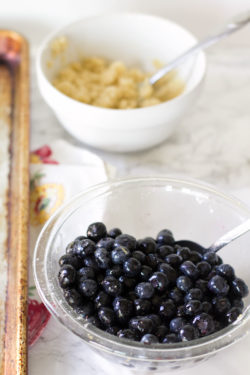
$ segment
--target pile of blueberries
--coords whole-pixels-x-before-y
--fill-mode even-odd
[[[58,276],[60,286],[63,290],[66,301],[79,315],[97,327],[119,337],[139,341],[145,344],[166,343],[173,343],[192,340],[211,334],[223,328],[236,320],[242,312],[244,306],[242,300],[248,293],[248,287],[242,279],[236,277],[233,267],[223,263],[221,258],[215,253],[209,252],[201,253],[189,248],[179,246],[176,242],[171,231],[165,229],[160,231],[155,239],[148,237],[138,240],[129,234],[122,234],[121,229],[115,228],[108,231],[103,223],[97,222],[89,225],[86,236],[79,236],[66,247],[66,254],[59,259],[60,270]]]

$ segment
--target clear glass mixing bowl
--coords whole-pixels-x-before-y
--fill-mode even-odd
[[[114,363],[129,367],[133,373],[158,372],[187,366],[203,360],[234,343],[245,335],[250,329],[250,296],[245,301],[245,309],[243,314],[235,323],[212,335],[189,342],[185,342],[174,344],[159,344],[146,347],[140,343],[118,338],[94,327],[78,316],[66,302],[58,282],[57,276],[59,268],[58,263],[59,258],[65,251],[66,245],[76,237],[85,233],[89,224],[96,221],[103,221],[108,228],[120,227],[124,233],[132,234],[137,238],[156,235],[162,228],[168,228],[172,230],[176,239],[190,239],[198,242],[205,246],[209,245],[222,234],[250,217],[250,209],[243,203],[236,199],[200,182],[175,178],[174,177],[143,178],[125,179],[101,184],[93,187],[76,196],[56,212],[45,225],[37,241],[34,258],[34,272],[37,289],[43,301],[53,316],[74,333],[82,338],[88,345],[102,356]],[[250,257],[249,253],[250,237],[250,232],[224,248],[220,253],[226,263],[232,264],[235,268],[237,276],[242,277],[250,286],[250,275],[249,271]]]

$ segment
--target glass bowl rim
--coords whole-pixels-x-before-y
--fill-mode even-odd
[[[239,199],[230,194],[226,193],[212,185],[196,179],[169,175],[165,176],[161,176],[118,178],[120,179],[113,179],[97,184],[85,189],[74,196],[56,210],[43,227],[38,237],[35,247],[33,258],[33,271],[35,283],[39,294],[43,302],[54,317],[64,326],[95,348],[124,357],[126,350],[134,353],[129,357],[139,360],[151,360],[158,361],[174,359],[183,360],[206,355],[210,355],[234,343],[247,334],[250,327],[250,305],[247,306],[240,318],[225,328],[215,333],[195,340],[184,342],[180,342],[173,344],[156,344],[146,347],[145,344],[126,339],[122,339],[108,333],[90,324],[83,325],[76,318],[76,313],[72,310],[71,314],[68,313],[67,322],[62,318],[57,310],[59,306],[54,306],[45,294],[45,287],[48,291],[48,285],[42,287],[38,275],[42,261],[37,262],[37,254],[42,243],[47,236],[46,232],[52,224],[54,227],[66,209],[71,212],[70,207],[76,202],[89,194],[96,192],[104,188],[118,187],[124,184],[135,183],[159,182],[166,183],[179,184],[195,188],[211,195],[216,196],[240,209],[250,217],[250,207]],[[215,345],[213,349],[209,348],[211,344]],[[243,333],[239,330],[244,328]],[[162,356],[159,360],[158,356]]]

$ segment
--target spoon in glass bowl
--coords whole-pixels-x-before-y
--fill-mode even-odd
[[[249,231],[250,229],[250,219],[249,219],[244,222],[231,230],[218,239],[211,245],[207,248],[205,248],[199,244],[195,242],[188,240],[183,240],[177,241],[174,243],[183,247],[187,247],[191,249],[192,250],[197,251],[203,254],[206,252],[213,252],[215,253],[228,244]]]
[[[174,69],[182,63],[189,57],[200,50],[202,50],[216,43],[222,39],[226,37],[239,30],[249,23],[250,23],[250,11],[247,11],[231,20],[222,31],[217,34],[208,37],[198,43],[179,56],[171,62],[164,67],[159,70],[149,78],[149,84],[153,85],[162,78],[166,74]]]

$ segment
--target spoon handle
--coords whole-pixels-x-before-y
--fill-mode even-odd
[[[198,51],[206,48],[214,44],[231,34],[240,29],[250,22],[250,13],[249,11],[239,16],[229,23],[226,26],[224,30],[217,34],[206,38],[201,41],[176,58],[176,59],[171,62],[151,76],[149,80],[150,84],[152,85],[169,72],[181,64],[188,57]]]
[[[230,231],[228,232],[220,238],[207,249],[207,251],[216,252],[222,248],[229,243],[233,241],[250,230],[250,219],[247,220]]]

